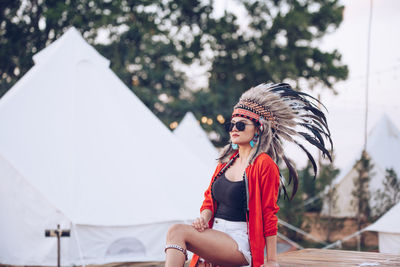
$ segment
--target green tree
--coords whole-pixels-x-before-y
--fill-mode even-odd
[[[335,0],[322,1],[278,0],[261,1],[243,0],[237,2],[244,6],[247,13],[248,22],[245,26],[235,15],[227,12],[220,18],[212,17],[213,1],[189,0],[46,0],[5,0],[0,2],[0,97],[33,65],[31,56],[56,39],[71,26],[75,26],[83,35],[85,39],[111,61],[111,68],[136,95],[167,125],[172,121],[180,120],[186,111],[191,109],[199,118],[204,115],[215,120],[220,113],[225,119],[230,117],[231,110],[241,93],[250,86],[263,82],[290,82],[300,89],[322,85],[332,89],[335,82],[347,78],[347,67],[340,62],[341,56],[337,51],[325,52],[320,50],[318,43],[322,36],[338,27],[342,19],[343,7]],[[189,88],[183,68],[193,63],[210,66],[208,71],[209,83],[202,89],[194,92]],[[204,128],[216,131],[222,137],[218,144],[224,144],[227,138],[220,123],[215,123]],[[100,42],[99,35],[106,33],[107,42]]]
[[[320,171],[316,181],[315,182],[316,192],[316,196],[321,196],[312,204],[314,205],[307,206],[307,210],[316,212],[319,214],[315,217],[315,221],[312,222],[313,226],[317,227],[322,230],[325,234],[325,241],[331,241],[332,233],[342,228],[343,226],[343,221],[332,217],[331,214],[335,212],[336,208],[336,202],[338,197],[337,193],[336,188],[333,184],[334,179],[336,178],[339,173],[339,169],[335,166],[334,161],[334,155],[333,158],[333,162],[323,163],[320,164]],[[324,200],[328,207],[328,216],[321,216],[320,213],[322,206]]]
[[[343,223],[345,222],[341,219],[335,218],[331,215],[337,210],[336,202],[338,198],[336,187],[331,183],[332,184],[328,185],[328,189],[326,193],[325,194],[324,199],[327,203],[328,207],[328,216],[323,217],[319,215],[317,218],[318,222],[316,222],[319,228],[323,229],[325,233],[325,240],[329,242],[330,242],[332,237],[332,233],[343,228]]]
[[[312,212],[320,212],[322,207],[322,203],[324,198],[323,196],[333,198],[335,194],[334,191],[336,190],[328,190],[329,192],[325,195],[327,188],[333,181],[339,173],[339,169],[335,166],[333,162],[319,163],[318,174],[316,178],[314,178],[314,174],[312,170],[312,166],[310,161],[305,168],[301,171],[299,175],[303,189],[306,195],[306,204],[306,210]],[[313,201],[307,201],[307,200],[316,199]]]
[[[169,118],[180,117],[184,112],[180,109],[188,109],[187,101],[180,99],[185,87],[185,75],[174,66],[181,62],[190,63],[193,48],[172,35],[185,27],[184,21],[193,14],[182,14],[183,22],[173,20],[173,10],[165,8],[169,6],[177,8],[173,1],[150,0],[112,0],[67,0],[63,1],[51,0],[46,1],[34,0],[5,1],[0,2],[0,77],[0,97],[4,94],[13,84],[33,66],[32,56],[62,35],[69,27],[74,26],[81,32],[86,40],[111,61],[111,68],[123,81],[155,114],[164,119],[167,124]],[[105,42],[98,38],[101,33],[107,36]],[[201,9],[202,15],[209,11]],[[174,113],[177,109],[179,113],[177,117]],[[179,106],[176,101],[181,101]]]
[[[320,85],[333,90],[334,83],[347,78],[348,70],[340,61],[341,57],[338,51],[324,52],[318,46],[318,41],[327,33],[331,32],[339,26],[343,17],[343,8],[337,0],[325,1],[316,0],[306,1],[284,0],[265,1],[243,0],[238,2],[244,6],[247,13],[247,22],[238,21],[236,16],[227,12],[220,18],[209,22],[208,26],[203,31],[204,35],[202,39],[203,47],[210,47],[213,56],[205,53],[211,63],[209,71],[209,86],[196,93],[194,97],[197,101],[193,104],[208,117],[214,118],[221,113],[226,119],[230,118],[233,106],[237,101],[240,95],[251,86],[264,82],[289,82],[298,89],[311,88]],[[218,144],[226,143],[228,136],[224,133],[221,124],[213,127],[222,137]],[[203,101],[207,97],[211,100]]]
[[[351,205],[355,208],[356,214],[356,222],[358,231],[360,231],[371,219],[370,194],[369,187],[369,183],[373,175],[372,171],[374,167],[366,151],[363,151],[360,160],[358,160],[355,166],[358,173],[358,176],[355,177],[353,181],[354,183],[354,187],[352,191],[352,196]],[[363,243],[363,237],[364,236],[360,235],[361,240],[358,240],[358,250],[360,250]]]
[[[389,168],[391,169],[386,169],[386,173],[385,178],[383,182],[383,189],[379,189],[375,195],[375,199],[376,203],[374,209],[375,217],[379,217],[385,213],[396,204],[400,202],[400,181],[396,173],[393,168]]]
[[[62,35],[68,27],[75,26],[83,33],[86,39],[93,43],[97,36],[98,30],[102,27],[106,27],[116,20],[116,15],[121,1],[93,1],[85,0],[79,1],[75,0],[65,1],[47,1],[33,0],[29,1],[21,0],[5,0],[0,2],[0,72],[1,76],[0,83],[0,97],[21,77],[33,66],[32,56]]]
[[[299,187],[293,199],[289,201],[289,198],[285,198],[282,191],[278,202],[280,209],[276,215],[281,219],[298,228],[302,228],[304,220],[304,211],[305,213],[304,203],[305,195],[301,187]],[[279,228],[279,232],[292,240],[297,241],[303,241],[303,236],[297,232],[291,229],[284,227]],[[282,172],[283,177],[288,177],[288,172],[286,168]],[[287,194],[289,197],[291,194],[292,187],[287,186],[288,191]]]
[[[309,227],[317,227],[321,232],[325,233],[325,240],[329,241],[332,233],[340,228],[342,224],[340,220],[336,220],[330,216],[321,218],[320,213],[324,200],[330,206],[327,208],[333,211],[335,208],[335,204],[337,197],[335,186],[331,186],[334,179],[339,174],[339,169],[334,164],[334,162],[320,162],[318,170],[318,174],[316,178],[314,178],[314,174],[311,163],[309,162],[304,169],[299,172],[299,176],[303,190],[305,194],[305,199],[304,203],[306,212],[313,212],[314,215],[308,217],[308,221]]]

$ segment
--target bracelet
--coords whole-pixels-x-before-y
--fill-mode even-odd
[[[181,251],[184,254],[185,258],[185,260],[188,260],[188,257],[187,250],[178,245],[170,244],[171,245],[166,245],[164,252],[165,251],[166,253],[167,249],[173,248],[171,249],[174,249]]]
[[[279,267],[279,265],[277,261],[266,261],[269,263],[273,263],[275,267]]]

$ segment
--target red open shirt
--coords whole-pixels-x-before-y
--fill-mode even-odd
[[[265,237],[277,234],[277,219],[276,214],[279,209],[277,202],[279,187],[279,168],[271,158],[266,153],[262,153],[245,169],[248,180],[248,204],[249,210],[247,223],[248,225],[250,248],[252,256],[252,266],[258,267],[264,263],[264,259]],[[219,163],[211,180],[211,182],[204,194],[205,198],[201,207],[200,212],[206,209],[212,210],[212,217],[209,222],[209,227],[212,229],[213,219],[216,209],[216,202],[212,199],[211,192],[211,188],[214,178],[227,163]],[[199,255],[194,255],[189,267],[194,267],[199,259]]]

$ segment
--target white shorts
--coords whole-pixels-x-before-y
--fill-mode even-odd
[[[233,239],[235,240],[238,245],[238,250],[242,253],[249,264],[245,266],[250,266],[252,257],[249,244],[249,240],[247,232],[247,222],[241,222],[229,221],[218,218],[214,219],[213,229],[223,232],[229,235]]]

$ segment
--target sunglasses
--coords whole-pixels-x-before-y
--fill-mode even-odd
[[[244,131],[246,127],[246,125],[254,125],[252,124],[247,124],[242,121],[237,121],[239,122],[234,123],[236,122],[228,122],[225,124],[225,128],[227,132],[231,132],[235,126],[238,131]]]

